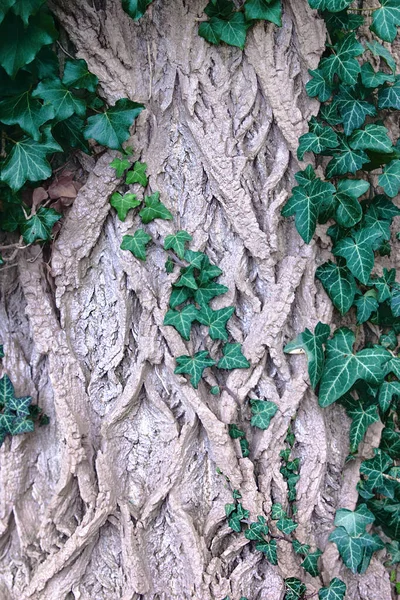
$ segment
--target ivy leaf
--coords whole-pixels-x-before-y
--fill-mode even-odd
[[[189,340],[191,331],[192,324],[194,320],[198,320],[198,311],[193,304],[189,304],[180,311],[172,310],[168,310],[165,316],[164,321],[164,325],[168,325],[173,326],[184,339]]]
[[[338,265],[330,261],[317,268],[315,276],[319,279],[334,305],[344,315],[352,306],[357,289],[356,283],[354,277],[347,267]]]
[[[184,259],[185,247],[186,242],[190,242],[192,240],[192,236],[185,231],[181,230],[175,234],[169,235],[165,237],[164,244],[164,249],[166,250],[173,249],[178,257],[181,259]]]
[[[382,71],[376,72],[370,63],[364,63],[361,67],[361,77],[363,85],[367,88],[376,88],[382,85],[387,82],[394,82],[395,78],[393,74],[389,74]]]
[[[378,293],[378,298],[379,302],[383,302],[391,298],[391,287],[395,281],[396,273],[396,269],[389,269],[383,268],[383,275],[380,277],[376,277],[370,279],[369,285],[373,285],[377,289]]]
[[[127,235],[123,236],[122,242],[120,248],[123,250],[127,250],[131,252],[135,257],[143,261],[147,260],[146,259],[146,245],[152,240],[151,236],[146,233],[143,229],[139,229],[132,235]]]
[[[173,216],[163,203],[159,202],[159,193],[158,191],[153,193],[153,194],[144,198],[145,207],[139,212],[139,216],[140,216],[143,223],[146,224],[158,218],[165,220],[172,220]]]
[[[197,320],[200,323],[209,327],[209,334],[211,339],[215,340],[219,339],[224,340],[228,340],[228,334],[226,327],[227,322],[235,311],[235,307],[228,307],[216,310],[211,309],[209,306],[203,306],[198,313]]]
[[[226,293],[230,290],[225,286],[211,281],[206,283],[199,285],[195,293],[195,298],[197,303],[202,306],[206,305],[215,297]]]
[[[239,428],[236,424],[230,424],[229,427],[229,434],[232,439],[240,439],[245,437],[245,432]],[[212,393],[211,391],[212,387],[210,390],[211,394]],[[217,394],[218,392],[219,394],[219,388],[218,390]]]
[[[41,6],[44,4],[45,0],[15,0],[12,4],[12,10],[16,15],[20,16],[26,26],[28,26],[30,17],[38,12]]]
[[[249,444],[246,438],[241,438],[239,442],[243,458],[245,458],[249,456],[250,454],[249,448]]]
[[[350,84],[356,84],[358,75],[360,72],[360,65],[355,57],[359,56],[364,52],[364,48],[356,39],[354,33],[348,34],[334,46],[334,54],[321,60],[319,66],[323,74],[331,84],[333,82],[335,74],[345,83]]]
[[[372,14],[373,16],[372,24],[370,29],[380,37],[383,41],[391,42],[395,39],[397,32],[397,28],[400,24],[400,8],[398,4],[398,0],[380,0],[381,8],[374,10]]]
[[[35,100],[29,92],[25,92],[18,96],[13,96],[0,102],[0,121],[7,125],[13,125],[17,124],[37,142],[42,135],[39,129],[44,123],[54,118],[54,111],[52,107],[48,105],[42,105],[39,101]]]
[[[372,547],[374,550],[378,548],[373,536],[365,533],[357,537],[353,537],[348,533],[344,527],[338,527],[329,535],[329,541],[334,542],[337,546],[340,554],[345,565],[354,573],[358,572],[364,560],[366,550]]]
[[[88,70],[88,66],[85,60],[81,59],[77,60],[66,60],[62,82],[65,86],[80,89],[85,89],[91,92],[95,92],[98,84],[98,78]]]
[[[330,32],[334,32],[336,30],[351,31],[357,29],[364,23],[364,19],[362,15],[350,13],[344,10],[337,13],[328,13],[324,14],[324,19],[328,29]]]
[[[17,0],[3,0],[1,5],[0,6],[0,23],[3,21],[4,17],[8,11],[12,6],[15,2]]]
[[[355,300],[354,304],[357,309],[357,324],[361,324],[369,320],[372,313],[378,309],[379,305],[378,301],[376,297],[376,292],[373,290],[368,290],[365,294],[360,296]]]
[[[394,317],[400,317],[400,287],[398,284],[394,284],[393,287],[392,291],[392,295],[390,303],[391,310]]]
[[[390,554],[391,558],[390,564],[392,565],[396,564],[400,562],[400,545],[398,541],[392,541],[391,543],[386,545],[387,552]]]
[[[381,450],[376,448],[374,450],[375,454],[373,458],[363,461],[360,467],[360,473],[367,478],[367,487],[369,491],[377,493],[392,499],[395,497],[395,492],[399,485],[395,480],[389,478],[386,472],[394,465],[392,458]]]
[[[350,146],[354,149],[369,150],[385,153],[390,153],[393,149],[391,140],[388,135],[388,131],[386,127],[378,125],[372,124],[366,126],[364,130],[358,130],[354,132],[349,141]]]
[[[346,592],[346,585],[343,581],[338,578],[333,578],[328,587],[324,587],[319,590],[318,595],[319,600],[344,600]]]
[[[393,502],[392,500],[386,498],[382,500],[373,500],[369,501],[369,506],[375,517],[377,526],[378,524],[389,538],[400,540],[400,503],[397,501]]]
[[[129,130],[133,122],[143,109],[145,108],[143,104],[139,104],[125,98],[118,100],[115,105],[109,108],[103,113],[92,116],[88,118],[87,125],[83,131],[85,139],[94,139],[100,144],[109,148],[120,150],[123,142],[127,140],[130,134]]]
[[[394,74],[396,70],[396,63],[390,51],[377,41],[374,41],[366,43],[367,48],[376,56],[382,57],[385,61],[389,68],[390,68]]]
[[[398,341],[396,333],[393,328],[386,333],[381,335],[379,339],[379,344],[386,348],[390,350],[395,350],[398,344]]]
[[[272,541],[267,542],[265,541],[256,543],[256,550],[257,550],[263,553],[270,564],[274,565],[278,565],[277,547],[277,543],[275,539],[270,540]]]
[[[397,160],[393,160],[388,164],[385,167],[382,175],[379,176],[378,181],[379,185],[382,186],[386,194],[391,197],[395,197],[398,193],[400,189],[400,161],[398,158]]]
[[[309,553],[310,549],[310,545],[300,543],[298,540],[294,539],[293,541],[292,539],[292,545],[295,552],[297,554],[301,555],[305,557]]]
[[[289,342],[284,348],[284,352],[289,354],[301,348],[306,353],[308,361],[308,371],[311,384],[314,390],[321,377],[325,361],[324,356],[323,344],[325,344],[330,334],[330,327],[327,325],[320,322],[317,325],[313,335],[308,328],[296,337],[293,341]]]
[[[73,115],[67,120],[56,123],[52,131],[57,140],[60,140],[60,144],[64,144],[65,149],[74,148],[78,148],[88,154],[89,152],[89,147],[87,142],[84,138],[82,133],[85,121],[76,115]]]
[[[339,94],[335,98],[334,102],[338,109],[343,119],[344,131],[347,136],[352,134],[350,133],[362,126],[367,116],[372,116],[376,115],[376,110],[375,106],[359,98],[355,87],[347,87],[341,86]]]
[[[31,216],[20,225],[20,229],[23,239],[26,244],[30,244],[39,241],[49,241],[51,238],[51,232],[54,225],[61,217],[61,215],[51,208],[39,207],[35,214]]]
[[[382,109],[390,109],[390,108],[400,110],[400,76],[397,76],[394,85],[383,89],[379,90],[378,97],[378,107]]]
[[[274,402],[266,400],[250,399],[252,417],[251,420],[251,425],[263,430],[268,429],[271,420],[278,410],[278,406]]]
[[[292,577],[284,579],[285,587],[285,600],[301,600],[307,591],[306,585],[296,578]]]
[[[215,265],[209,263],[208,256],[203,262],[200,273],[197,278],[198,283],[200,288],[204,284],[206,284],[223,273],[221,269]]]
[[[212,44],[219,44],[221,40],[219,33],[219,27],[218,22],[220,21],[216,18],[211,18],[210,21],[207,21],[200,23],[198,31],[199,36],[204,38],[207,41]]]
[[[152,0],[121,0],[123,10],[134,20],[137,20],[141,18],[145,12],[148,6],[151,4]]]
[[[53,18],[45,12],[40,11],[29,19],[29,24],[27,28],[19,17],[10,13],[7,14],[0,26],[0,65],[3,67],[10,77],[14,78],[18,71],[33,61],[35,57],[43,46],[53,43],[57,39],[58,35]]]
[[[359,443],[363,440],[366,432],[370,425],[379,421],[378,409],[376,405],[372,405],[364,408],[362,401],[354,401],[352,407],[347,409],[347,414],[352,420],[349,436],[350,436],[350,452],[353,453],[357,451]]]
[[[354,233],[352,237],[347,237],[336,243],[332,251],[335,256],[340,256],[346,259],[347,266],[355,277],[365,285],[369,282],[372,269],[374,265],[374,251],[377,241],[382,235],[380,231],[373,227],[369,227]]]
[[[270,21],[278,26],[282,26],[282,22],[281,18],[282,12],[281,0],[246,0],[244,7],[246,20],[256,20],[258,19]]]
[[[46,79],[48,80],[41,81],[32,93],[33,98],[39,97],[52,106],[54,110],[55,119],[58,121],[63,121],[75,113],[82,118],[86,115],[86,103],[81,99],[73,95],[73,93],[66,87],[62,83],[59,79]]]
[[[126,176],[126,184],[130,185],[131,184],[137,183],[144,187],[147,187],[148,179],[146,173],[147,167],[147,163],[137,162],[133,165],[133,170],[129,171]]]
[[[228,523],[231,529],[239,533],[242,528],[241,521],[247,520],[250,514],[248,510],[244,509],[241,503],[238,503],[236,506],[234,511],[230,513],[230,515],[228,519]]]
[[[173,288],[170,298],[170,307],[175,308],[193,296],[193,290],[185,287],[179,288]]]
[[[393,399],[393,397],[400,397],[400,381],[393,381],[389,382],[385,380],[381,385],[379,389],[379,394],[378,399],[379,405],[382,411],[385,412],[389,409]]]
[[[366,504],[360,504],[354,512],[348,509],[338,509],[336,512],[334,523],[337,527],[343,527],[348,534],[352,536],[358,536],[364,533],[366,526],[373,523],[375,519],[371,511],[367,508]]]
[[[314,152],[314,154],[318,154],[329,148],[334,148],[339,145],[339,141],[337,135],[331,127],[323,126],[315,121],[310,132],[303,135],[299,138],[299,146],[297,150],[297,157],[302,160],[306,152]]]
[[[305,559],[301,564],[301,565],[312,577],[316,577],[319,575],[318,562],[319,557],[322,555],[322,551],[318,549],[316,551],[308,554]]]
[[[116,209],[118,216],[121,221],[125,221],[127,214],[129,210],[135,208],[141,204],[141,201],[137,199],[136,194],[127,193],[122,196],[118,192],[113,193],[110,199],[110,204]]]
[[[339,12],[347,8],[351,4],[351,0],[309,0],[309,3],[312,9],[325,10],[331,12]]]
[[[2,181],[6,182],[13,191],[18,191],[27,180],[34,182],[46,179],[52,175],[52,169],[46,158],[48,154],[63,150],[52,136],[48,127],[44,134],[44,142],[37,142],[30,138],[25,137],[15,143],[13,148],[3,166],[1,177]]]
[[[124,158],[115,158],[110,164],[111,167],[115,169],[117,178],[121,178],[123,175],[124,171],[130,167],[130,163],[128,159]]]
[[[193,387],[197,389],[199,383],[205,369],[210,366],[214,366],[215,362],[209,355],[207,351],[202,351],[195,353],[194,357],[188,356],[181,356],[176,358],[177,366],[174,372],[176,374],[186,374],[190,375],[190,381]]]
[[[268,534],[269,530],[268,526],[266,523],[266,519],[262,516],[258,516],[257,521],[250,524],[249,528],[245,531],[245,535],[246,539],[253,541],[258,541],[265,542],[264,537]]]
[[[312,77],[312,79],[307,82],[306,86],[306,91],[309,97],[317,97],[320,102],[326,102],[331,96],[333,92],[333,89],[321,70],[318,69],[314,70],[307,70]]]
[[[223,369],[230,370],[240,368],[247,368],[251,366],[249,362],[242,353],[242,347],[240,343],[225,343],[222,349],[223,356],[224,357],[220,359],[217,365],[218,368]]]
[[[277,521],[276,526],[280,531],[286,535],[288,535],[294,531],[298,526],[298,524],[296,523],[291,519],[285,515],[285,516],[282,517]]]
[[[346,141],[342,141],[339,147],[331,151],[333,157],[326,167],[326,175],[329,179],[337,175],[343,175],[349,173],[354,173],[360,169],[361,169],[362,165],[369,162],[369,156],[362,150],[353,150]]]
[[[345,327],[336,330],[332,339],[326,343],[326,362],[320,383],[319,400],[320,406],[325,407],[331,404],[346,393],[358,379],[363,379],[369,383],[377,385],[383,381],[384,374],[383,365],[391,357],[390,353],[381,347],[366,348],[355,354],[352,350],[355,339],[354,333]]]
[[[280,213],[286,217],[295,214],[295,223],[297,231],[306,243],[310,242],[315,231],[319,211],[322,204],[331,202],[336,188],[331,184],[318,179],[316,179],[303,186],[296,186],[292,191],[292,195]]]
[[[245,43],[248,25],[242,12],[236,12],[226,21],[220,19],[216,19],[217,21],[216,27],[220,40],[230,45],[239,47],[239,48],[243,49]]]
[[[14,419],[10,432],[12,435],[16,435],[31,432],[34,430],[34,424],[32,420],[31,419],[23,418],[18,418],[18,417]]]
[[[174,287],[185,287],[189,288],[193,290],[197,290],[198,286],[194,276],[194,267],[190,266],[191,267],[187,267],[181,268],[181,275],[177,282],[174,284]]]

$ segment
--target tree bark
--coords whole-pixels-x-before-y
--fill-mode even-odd
[[[200,334],[185,344],[173,328],[162,325],[175,275],[164,272],[165,253],[153,245],[144,264],[119,248],[123,236],[141,226],[137,216],[119,222],[107,201],[120,183],[109,165],[114,153],[101,156],[64,220],[48,261],[37,249],[21,254],[18,267],[2,272],[1,332],[6,350],[5,366],[20,394],[30,393],[50,417],[50,425],[30,434],[7,440],[1,449],[0,522],[1,531],[0,592],[1,599],[80,600],[222,600],[227,594],[234,600],[280,600],[283,596],[283,578],[299,576],[313,593],[337,575],[347,582],[349,600],[389,600],[392,596],[388,575],[378,556],[364,575],[356,577],[341,565],[336,548],[327,542],[337,507],[355,508],[360,460],[347,464],[349,420],[339,405],[322,410],[310,388],[305,358],[283,355],[284,342],[320,321],[332,323],[332,305],[314,278],[315,268],[329,257],[328,240],[320,228],[317,241],[305,246],[291,222],[279,216],[300,165],[295,158],[299,136],[307,131],[307,120],[318,111],[318,103],[304,94],[309,70],[316,68],[325,43],[325,26],[304,0],[284,0],[283,27],[260,23],[249,32],[245,50],[212,46],[198,36],[196,18],[202,18],[206,0],[156,0],[137,24],[122,11],[120,0],[53,0],[51,6],[76,47],[98,78],[105,98],[111,102],[125,96],[147,105],[131,134],[135,158],[147,162],[151,191],[159,190],[162,200],[174,215],[174,222],[156,221],[147,228],[158,240],[180,227],[193,235],[192,249],[204,251],[225,273],[220,279],[230,292],[214,301],[214,307],[236,305],[236,313],[228,327],[233,340],[241,342],[252,368],[233,371],[226,380],[236,399],[225,390],[220,397],[210,396],[202,383],[195,391],[182,376],[174,375],[175,357],[197,351],[202,343]],[[292,420],[296,437],[295,454],[301,460],[297,515],[299,540],[324,549],[321,578],[306,575],[288,542],[278,542],[279,566],[273,568],[245,538],[228,528],[223,506],[233,500],[221,470],[242,493],[242,501],[254,521],[259,513],[268,516],[272,502],[286,502],[287,487],[281,475],[279,453]],[[257,396],[275,401],[279,409],[265,433],[250,426],[248,398]],[[228,423],[236,423],[246,431],[251,457],[242,459],[237,442],[228,437]],[[360,454],[366,456],[379,439],[380,426],[371,426]],[[55,280],[49,286],[48,265]]]

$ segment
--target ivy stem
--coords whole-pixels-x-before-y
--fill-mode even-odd
[[[70,58],[73,60],[76,60],[76,58],[71,55],[61,44],[58,40],[57,43],[57,44],[64,53],[65,54]]]

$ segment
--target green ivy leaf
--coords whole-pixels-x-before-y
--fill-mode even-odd
[[[192,240],[192,236],[184,230],[180,230],[175,234],[169,235],[165,237],[164,244],[164,249],[167,250],[172,249],[180,259],[184,259],[185,250],[185,246],[186,242],[190,242]]]
[[[138,207],[142,202],[136,198],[138,197],[135,194],[127,193],[122,196],[118,192],[113,193],[110,199],[110,204],[116,209],[118,216],[121,221],[125,221],[127,214],[129,210]]]
[[[210,393],[213,395],[218,395],[220,394],[220,390],[219,386],[214,386],[210,388]]]
[[[390,303],[391,310],[394,317],[400,317],[400,287],[398,284],[394,284],[393,287],[392,291],[392,295]]]
[[[143,223],[146,224],[158,218],[165,220],[172,220],[173,216],[171,213],[159,199],[159,192],[155,192],[151,195],[144,198],[145,207],[139,213],[140,216]]]
[[[377,41],[374,41],[366,43],[367,48],[372,52],[374,56],[378,56],[383,58],[390,69],[391,69],[394,74],[396,70],[396,63],[390,51]]]
[[[393,399],[393,397],[400,397],[400,381],[393,381],[389,382],[385,380],[381,385],[379,389],[379,394],[378,399],[379,405],[382,411],[385,412],[389,409]]]
[[[380,8],[372,12],[373,19],[370,29],[380,37],[383,41],[391,42],[395,39],[397,32],[397,28],[400,24],[400,7],[397,0],[380,0],[381,8]]]
[[[239,428],[236,424],[230,424],[229,427],[229,434],[232,439],[240,439],[245,437],[245,432]]]
[[[310,545],[300,543],[298,540],[294,539],[293,541],[292,539],[292,545],[295,552],[297,554],[301,555],[305,557],[309,553],[310,549]]]
[[[0,6],[0,23],[3,21],[4,17],[8,11],[12,6],[15,2],[17,0],[3,0]]]
[[[345,10],[335,13],[328,12],[323,15],[327,27],[330,32],[333,33],[337,30],[350,31],[357,29],[364,23],[364,17],[359,14],[350,13]]]
[[[353,401],[351,408],[347,408],[347,414],[352,420],[349,436],[350,436],[350,452],[353,453],[357,451],[359,443],[363,440],[366,432],[370,425],[379,421],[378,409],[376,405],[365,407],[361,401]]]
[[[181,356],[176,358],[177,366],[174,372],[176,374],[186,374],[190,375],[190,381],[193,387],[197,389],[198,385],[203,374],[204,369],[215,364],[215,362],[209,355],[207,351],[201,351],[196,353],[193,357],[189,356]]]
[[[336,308],[344,315],[349,310],[353,303],[357,288],[354,277],[347,267],[338,265],[329,261],[316,269],[316,278],[320,280],[325,290]]]
[[[37,142],[42,135],[39,129],[46,122],[54,118],[54,111],[52,107],[48,105],[42,105],[39,101],[35,100],[29,92],[25,92],[18,96],[13,96],[0,102],[0,121],[7,125],[13,125],[17,124],[29,135]]]
[[[256,543],[256,549],[264,554],[269,563],[273,565],[278,565],[277,547],[277,543],[275,539],[273,539],[268,542],[264,541]]]
[[[0,26],[0,65],[3,67],[10,77],[14,78],[18,71],[33,61],[35,57],[43,46],[53,43],[57,39],[58,35],[53,18],[45,12],[40,11],[29,19],[29,25],[26,27],[21,19],[17,16],[10,13],[7,14]]]
[[[86,103],[81,99],[76,96],[66,87],[62,83],[59,79],[49,79],[40,82],[32,94],[34,98],[39,97],[52,106],[54,110],[55,119],[58,121],[62,121],[73,115],[75,113],[81,117],[85,117],[86,113]]]
[[[329,82],[325,77],[322,71],[318,69],[314,70],[308,70],[309,73],[313,78],[307,82],[306,86],[306,91],[309,97],[318,97],[320,102],[326,102],[331,96],[333,92],[333,89]]]
[[[147,260],[146,259],[146,245],[152,240],[151,236],[146,233],[143,229],[139,229],[132,235],[127,235],[123,236],[122,242],[120,248],[123,250],[127,250],[131,252],[135,257],[143,261]]]
[[[28,26],[30,17],[38,12],[41,6],[44,4],[45,0],[15,0],[12,4],[12,10],[16,15],[20,16],[26,26]],[[10,4],[7,1],[6,4]]]
[[[268,429],[271,420],[278,410],[278,406],[272,401],[255,399],[250,399],[252,417],[251,420],[251,425],[263,430]]]
[[[286,513],[283,508],[281,503],[274,503],[271,507],[271,519],[276,520],[277,520],[283,517],[287,516]]]
[[[170,298],[170,307],[175,308],[193,296],[193,292],[191,289],[184,287],[180,288],[173,288]]]
[[[168,257],[167,261],[165,263],[165,268],[167,273],[172,273],[174,270],[175,264],[171,257]]]
[[[388,131],[386,127],[378,125],[372,124],[367,126],[362,130],[358,130],[354,132],[349,141],[351,148],[358,150],[370,150],[385,153],[390,153],[393,149],[391,140],[388,135]]]
[[[319,211],[322,204],[332,202],[335,188],[332,184],[316,179],[303,186],[296,186],[292,191],[292,195],[280,213],[286,217],[295,214],[295,223],[297,231],[305,242],[309,243],[315,231]]]
[[[325,77],[332,83],[336,74],[343,82],[351,85],[356,84],[358,75],[360,72],[360,65],[355,57],[359,56],[364,52],[364,48],[356,39],[354,33],[348,34],[334,46],[334,53],[327,58],[323,58],[320,62],[319,67]]]
[[[89,71],[88,66],[85,60],[81,59],[77,60],[66,60],[62,82],[65,86],[80,89],[85,89],[91,92],[96,92],[98,81],[97,77]]]
[[[248,510],[244,509],[241,503],[237,503],[236,508],[230,515],[228,521],[229,526],[236,532],[241,532],[242,527],[241,522],[247,519],[250,514]]]
[[[325,407],[331,404],[347,392],[358,379],[363,379],[369,383],[377,385],[383,381],[384,374],[383,365],[390,357],[390,353],[381,347],[366,348],[355,354],[352,349],[355,341],[354,333],[345,327],[336,330],[332,339],[326,343],[326,362],[320,383],[319,400],[320,406]]]
[[[48,154],[61,151],[62,149],[52,136],[49,128],[45,130],[43,142],[37,142],[30,138],[25,137],[15,143],[13,148],[3,166],[1,177],[2,181],[6,182],[13,191],[18,191],[27,180],[34,182],[44,180],[51,176],[52,172],[52,168],[46,158]]]
[[[364,561],[366,550],[374,549],[375,550],[379,549],[379,548],[374,537],[367,533],[364,533],[357,537],[351,537],[344,527],[338,527],[329,535],[329,541],[334,542],[337,546],[342,559],[345,565],[354,573],[358,572]]]
[[[319,575],[318,562],[319,557],[322,555],[322,551],[318,549],[315,552],[309,553],[301,564],[301,565],[312,577],[316,577]]]
[[[194,276],[194,267],[184,267],[180,270],[181,275],[174,285],[174,287],[185,287],[189,288],[193,290],[197,290],[198,286]]]
[[[84,126],[84,120],[76,115],[74,115],[64,121],[56,123],[52,131],[56,139],[68,149],[71,148],[78,148],[88,154],[89,152],[89,147],[87,142],[84,138],[82,133]]]
[[[391,543],[386,545],[387,552],[390,554],[391,558],[390,564],[392,565],[396,564],[400,562],[400,546],[399,541],[392,541]]]
[[[130,167],[130,163],[128,159],[124,158],[115,158],[110,164],[111,167],[115,169],[117,178],[121,178],[123,175],[125,170],[129,168]]]
[[[393,328],[386,333],[381,335],[379,339],[379,344],[386,348],[390,350],[395,350],[398,344],[398,341],[396,333]]]
[[[343,175],[349,173],[354,173],[360,169],[361,169],[362,165],[369,162],[369,156],[362,150],[353,150],[346,141],[342,141],[339,147],[331,151],[333,157],[326,167],[326,177],[331,178],[337,175]]]
[[[391,109],[389,108],[400,110],[400,76],[397,76],[394,85],[380,90],[378,94],[378,107],[382,109]]]
[[[351,4],[352,0],[309,0],[309,3],[312,9],[325,10],[331,12],[339,12],[347,8]]]
[[[61,219],[61,215],[51,208],[39,207],[35,214],[31,216],[20,225],[20,229],[23,239],[26,244],[30,244],[39,241],[50,241],[52,229],[57,220]]]
[[[302,160],[306,152],[312,152],[315,154],[319,154],[329,148],[335,148],[340,144],[336,133],[331,127],[323,126],[316,121],[310,123],[310,132],[303,135],[299,138],[299,146],[297,152],[297,157]]]
[[[129,171],[126,176],[126,184],[130,185],[131,184],[137,183],[144,187],[147,187],[148,179],[146,173],[147,167],[146,163],[139,162],[135,162],[134,167],[133,165],[133,170]]]
[[[340,93],[335,98],[334,102],[342,117],[343,121],[344,131],[347,136],[351,135],[352,132],[362,126],[367,116],[372,116],[376,115],[376,110],[375,106],[358,97],[358,93],[357,88],[340,86]]]
[[[282,26],[282,6],[280,0],[246,0],[244,7],[246,20],[257,20],[257,19],[270,21],[278,26]]]
[[[373,290],[368,290],[365,294],[360,296],[355,300],[354,304],[357,309],[357,324],[361,324],[369,320],[372,313],[378,309],[379,305],[378,301],[376,297],[376,292]]]
[[[307,329],[296,337],[293,341],[289,342],[284,348],[284,353],[295,353],[296,350],[301,349],[306,353],[308,361],[308,371],[311,384],[314,390],[321,377],[325,361],[324,356],[323,344],[325,344],[330,334],[330,327],[327,325],[320,322],[317,325],[313,334]]]
[[[144,108],[144,104],[139,104],[125,98],[118,100],[115,105],[109,108],[103,113],[92,116],[88,118],[87,125],[83,131],[85,139],[94,139],[100,144],[109,148],[120,150],[123,142],[127,140],[130,134],[129,130],[133,122]]]
[[[399,485],[395,480],[388,478],[391,476],[387,472],[394,464],[393,459],[381,450],[374,448],[374,457],[362,462],[360,468],[360,472],[367,480],[367,489],[372,492],[385,496],[391,499],[395,497],[396,488],[399,489]]]
[[[284,600],[302,600],[303,596],[307,591],[306,585],[296,578],[292,577],[284,579],[285,587],[285,596]]]
[[[385,534],[390,538],[400,540],[400,503],[397,501],[393,501],[387,498],[380,500],[373,500],[369,501],[368,505],[375,517],[377,525],[381,527]]]
[[[121,0],[123,10],[134,20],[140,19],[144,14],[148,6],[151,4],[152,0]]]
[[[209,334],[211,339],[215,340],[219,339],[224,340],[228,340],[228,334],[226,327],[227,322],[235,311],[235,307],[228,307],[216,310],[211,309],[210,307],[205,305],[198,311],[197,320],[200,323],[209,327]]]
[[[257,521],[250,524],[249,528],[245,531],[245,535],[246,539],[253,541],[258,541],[265,542],[265,536],[269,533],[269,529],[266,523],[266,519],[262,516],[258,516]]]
[[[164,321],[164,325],[168,325],[173,326],[184,339],[189,340],[193,321],[198,320],[198,311],[193,304],[189,304],[180,311],[172,310],[168,310],[165,316]]]
[[[34,424],[32,420],[27,418],[20,418],[16,417],[14,420],[10,431],[11,435],[16,435],[31,432],[34,430]]]
[[[393,160],[387,165],[385,167],[382,175],[379,176],[378,181],[379,185],[382,186],[386,194],[391,197],[395,197],[398,193],[400,189],[400,161],[398,158],[397,160]]]
[[[212,281],[199,285],[195,293],[195,298],[197,303],[202,306],[206,305],[215,297],[226,293],[230,290],[225,286]]]
[[[291,519],[285,515],[278,520],[276,524],[277,529],[278,529],[283,533],[286,535],[290,535],[298,526],[298,524],[296,523]]]
[[[222,349],[223,356],[224,357],[220,359],[217,365],[218,368],[223,369],[230,370],[240,368],[247,368],[251,366],[249,362],[242,353],[242,347],[240,343],[225,343]]]
[[[391,298],[391,287],[395,281],[396,273],[396,269],[389,269],[383,268],[383,275],[380,277],[376,277],[370,279],[369,285],[373,285],[377,289],[378,293],[378,298],[379,302],[383,302]]]
[[[382,85],[387,82],[394,82],[395,78],[393,74],[389,74],[382,71],[376,72],[370,63],[364,63],[361,67],[361,77],[363,85],[367,88],[376,88]]]
[[[381,232],[374,227],[369,227],[353,233],[352,237],[347,237],[336,243],[332,251],[335,256],[340,256],[346,259],[347,266],[355,277],[365,285],[369,282],[372,269],[374,265],[374,249],[376,249],[376,243],[382,236]]]
[[[324,587],[319,590],[318,595],[319,600],[344,600],[346,592],[346,585],[343,581],[338,578],[333,578],[328,587]]]
[[[373,515],[365,504],[360,504],[354,512],[348,509],[338,509],[336,512],[334,523],[337,527],[343,527],[348,534],[352,536],[358,536],[363,534],[367,525],[372,524],[375,520]]]

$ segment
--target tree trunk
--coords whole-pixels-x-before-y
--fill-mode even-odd
[[[329,256],[327,239],[321,228],[318,243],[303,244],[291,221],[279,217],[299,166],[295,156],[299,136],[307,131],[307,121],[319,105],[304,94],[309,69],[316,68],[325,43],[325,26],[304,0],[284,0],[283,27],[260,23],[249,32],[245,50],[207,44],[196,31],[207,0],[156,0],[137,24],[122,11],[120,0],[55,0],[50,4],[81,56],[97,76],[108,102],[125,96],[146,105],[133,131],[134,158],[147,162],[151,191],[160,190],[162,200],[174,215],[174,222],[157,221],[147,226],[153,237],[160,238],[180,227],[193,235],[192,249],[204,251],[225,271],[220,280],[230,292],[216,300],[214,307],[236,305],[236,314],[228,326],[233,340],[242,343],[252,368],[233,371],[226,382],[237,398],[224,391],[220,397],[210,396],[202,385],[195,391],[182,376],[174,375],[175,357],[197,351],[202,342],[200,335],[185,344],[174,329],[162,325],[175,275],[164,272],[165,252],[153,245],[144,264],[119,248],[123,236],[140,226],[137,217],[119,221],[107,201],[120,183],[109,164],[112,152],[100,157],[64,221],[49,258],[34,249],[22,254],[17,268],[2,271],[1,329],[6,351],[5,366],[21,395],[30,393],[51,418],[50,424],[29,435],[7,439],[1,450],[1,599],[80,600],[222,600],[227,594],[234,600],[280,600],[283,596],[283,578],[298,575],[313,593],[336,575],[346,581],[350,600],[388,600],[392,597],[388,575],[379,559],[374,557],[366,574],[356,577],[343,567],[335,547],[327,542],[337,507],[355,508],[359,460],[344,465],[348,450],[349,419],[339,405],[322,410],[310,388],[305,358],[283,355],[283,344],[305,328],[332,321],[332,305],[314,278],[315,267]],[[278,541],[279,567],[271,566],[244,537],[228,528],[223,506],[233,498],[220,469],[240,491],[253,520],[260,514],[268,516],[272,502],[286,502],[286,485],[280,473],[279,453],[292,420],[296,439],[295,452],[301,462],[298,501],[299,540],[324,548],[321,579],[305,575],[289,543]],[[280,407],[266,432],[249,426],[249,396],[271,399]],[[237,442],[228,436],[228,423],[236,423],[246,431],[251,457],[242,459]],[[379,439],[380,426],[371,426],[360,454],[368,455]]]

